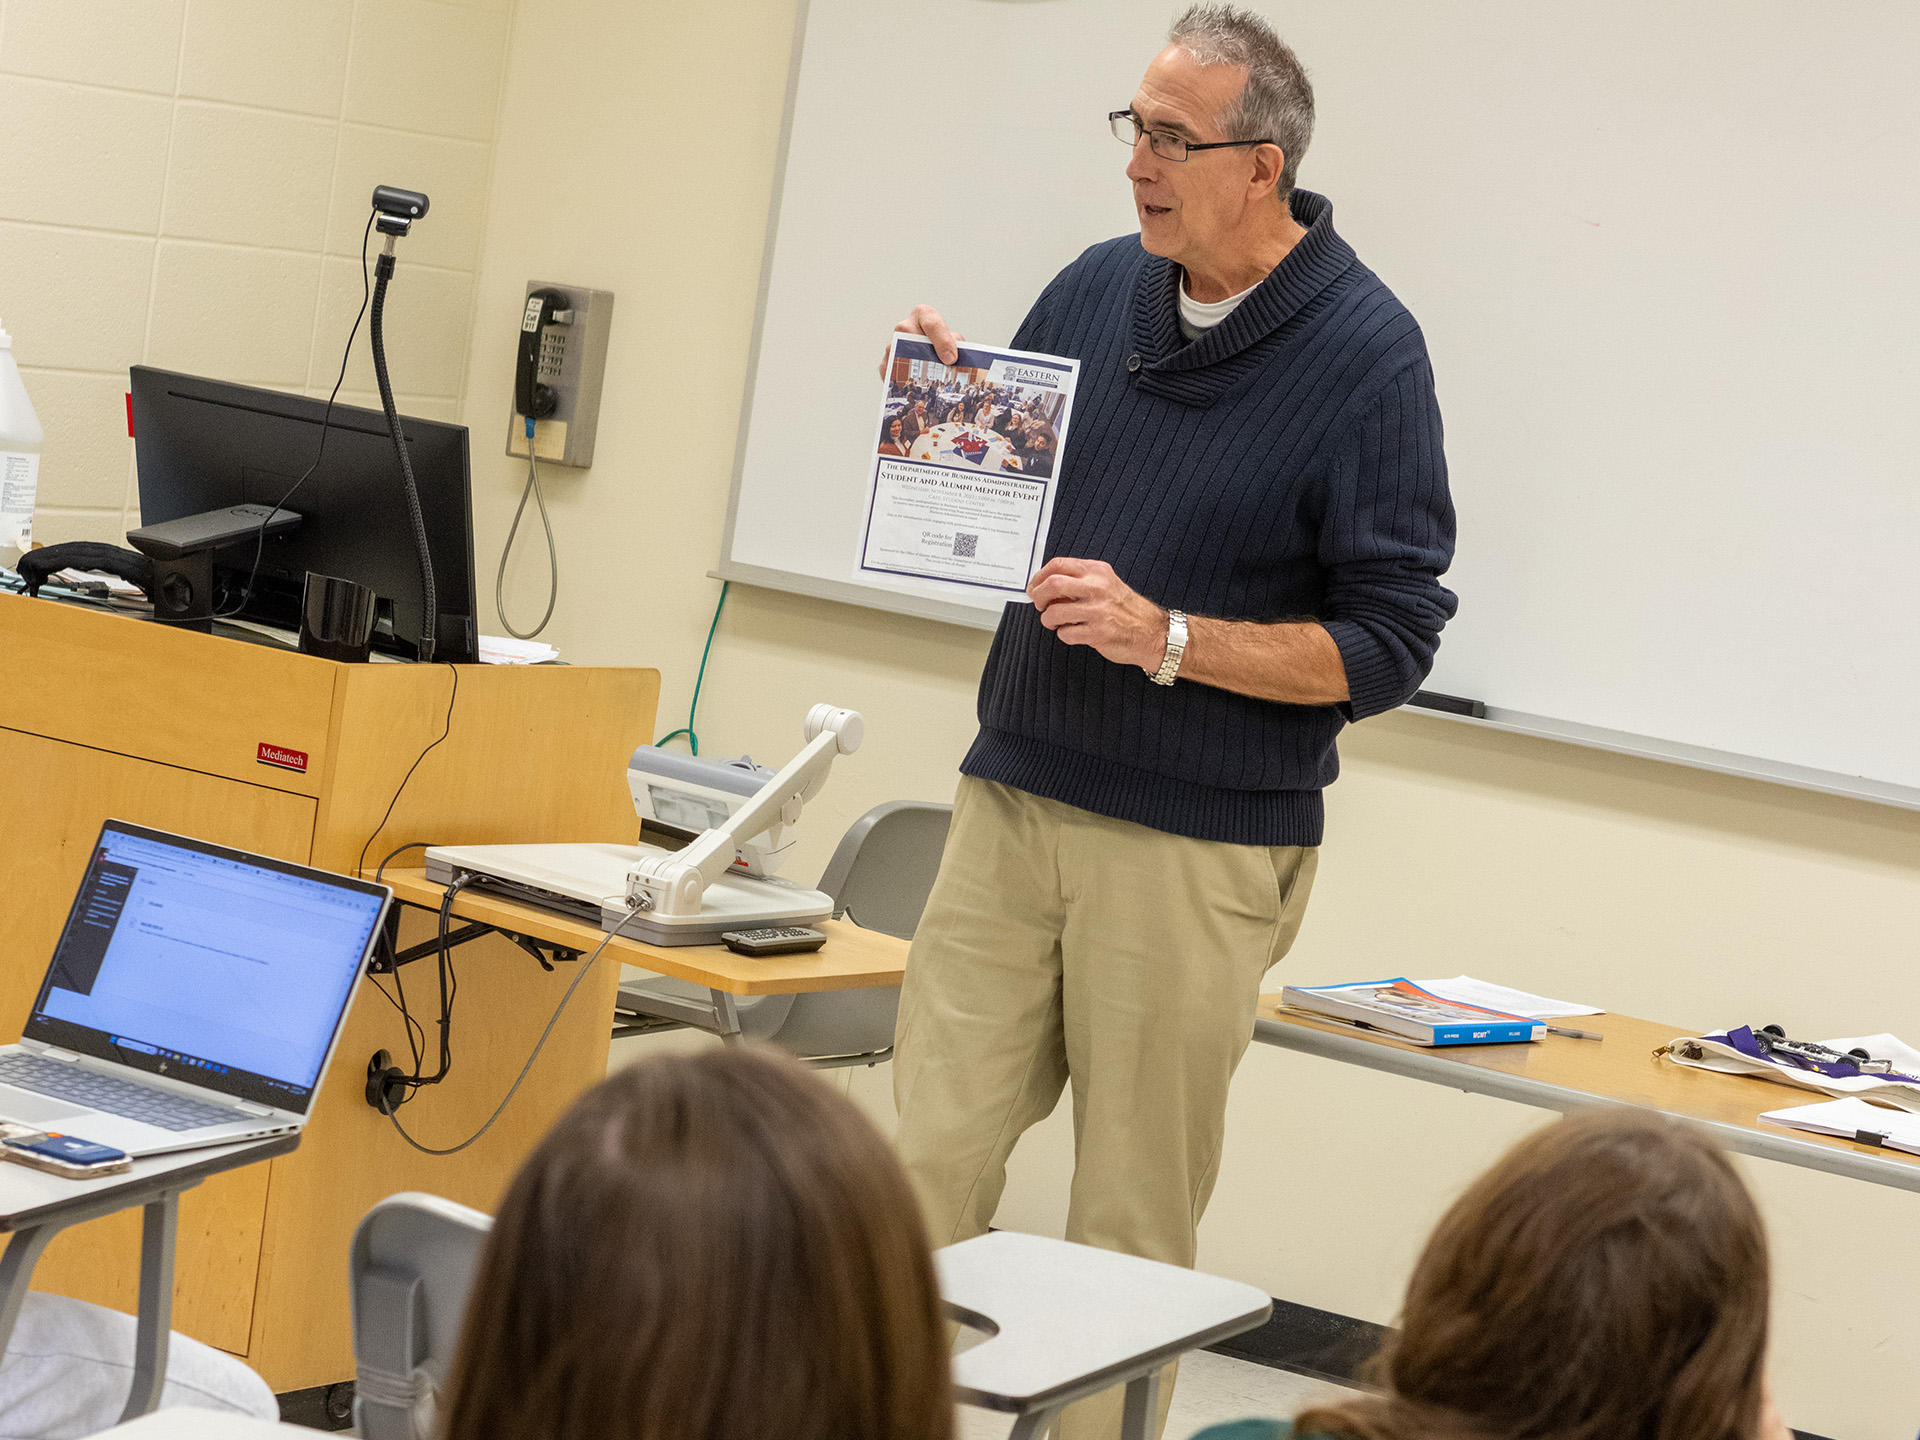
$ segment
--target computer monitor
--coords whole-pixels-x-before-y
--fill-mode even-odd
[[[383,413],[336,403],[328,426],[324,458],[285,506],[303,517],[296,530],[264,541],[257,575],[247,591],[257,541],[250,535],[214,554],[215,612],[237,611],[237,617],[297,631],[304,578],[309,570],[364,584],[378,596],[373,645],[382,651],[412,658],[422,629],[423,586],[398,463]],[[141,522],[149,526],[239,504],[275,505],[316,459],[326,404],[320,400],[137,366],[131,369],[131,421],[135,439]],[[467,428],[402,416],[401,423],[413,467],[434,570],[439,620],[434,659],[467,662],[478,658]]]

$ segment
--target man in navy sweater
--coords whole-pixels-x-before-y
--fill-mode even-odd
[[[1125,142],[1141,233],[1092,246],[1046,287],[1012,342],[1016,348],[1076,357],[1082,365],[1045,565],[1002,619],[980,684],[980,734],[964,761],[948,849],[906,968],[895,1065],[900,1149],[924,1201],[936,1245],[982,1233],[993,1218],[1013,1142],[1071,1087],[1077,1141],[1068,1238],[1178,1264],[1193,1263],[1195,1229],[1217,1175],[1229,1081],[1249,1041],[1263,975],[1290,947],[1308,900],[1341,725],[1404,703],[1426,674],[1455,598],[1440,583],[1455,537],[1431,367],[1415,320],[1333,229],[1330,202],[1293,186],[1312,128],[1312,91],[1296,58],[1261,19],[1229,5],[1205,5],[1183,14],[1113,131]],[[897,328],[927,335],[944,359],[961,337],[925,305]],[[1088,1404],[1067,1428],[1091,1434],[1116,1418]]]

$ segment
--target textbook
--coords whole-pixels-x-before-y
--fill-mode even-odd
[[[1538,1040],[1545,1034],[1545,1023],[1520,1016],[1445,999],[1403,978],[1319,987],[1284,987],[1281,1003],[1294,1009],[1350,1022],[1429,1046],[1526,1042]]]

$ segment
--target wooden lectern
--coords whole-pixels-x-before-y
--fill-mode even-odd
[[[18,1039],[102,821],[111,817],[349,874],[405,842],[632,841],[638,828],[624,779],[629,755],[653,736],[659,673],[649,669],[343,664],[48,600],[0,594],[0,1039]],[[602,963],[582,984],[512,1104],[480,1142],[444,1158],[414,1150],[364,1098],[367,1059],[379,1048],[407,1057],[402,1020],[392,1001],[365,980],[298,1152],[212,1180],[183,1198],[178,1241],[174,1328],[247,1359],[279,1393],[352,1377],[346,1258],[352,1229],[372,1202],[401,1190],[424,1190],[490,1211],[521,1158],[577,1093],[604,1075],[619,965]],[[474,1133],[505,1095],[581,962],[543,965],[497,935],[455,951],[459,980],[449,1077],[402,1108],[399,1119],[423,1146],[450,1147]],[[38,1265],[36,1286],[133,1311],[137,1298],[139,1211],[69,1230]],[[406,966],[409,1005],[437,1047],[434,965]],[[417,910],[403,923],[402,946],[431,937]],[[418,868],[418,849],[395,862]]]

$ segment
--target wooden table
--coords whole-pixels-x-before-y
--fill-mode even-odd
[[[451,916],[577,956],[590,955],[605,940],[607,959],[706,988],[714,995],[712,1007],[689,1007],[678,1021],[722,1035],[738,1034],[741,1028],[731,998],[898,986],[903,979],[908,945],[896,937],[831,919],[817,924],[830,938],[814,952],[761,957],[739,955],[722,945],[663,946],[621,936],[609,940],[601,927],[538,906],[467,888],[455,896]],[[400,902],[438,913],[447,887],[427,879],[423,869],[388,869],[382,878]]]
[[[1263,996],[1253,1038],[1258,1042],[1563,1113],[1608,1104],[1634,1104],[1700,1124],[1730,1151],[1920,1192],[1920,1156],[1759,1122],[1761,1113],[1831,1097],[1760,1078],[1697,1070],[1655,1056],[1653,1052],[1672,1039],[1695,1034],[1681,1027],[1614,1014],[1580,1017],[1559,1023],[1604,1035],[1600,1042],[1549,1035],[1534,1043],[1424,1047],[1280,1008],[1278,995]]]

